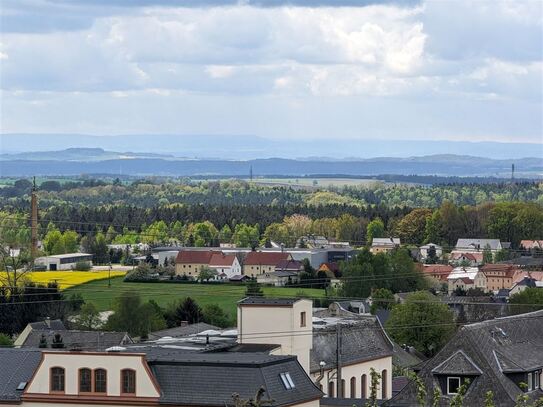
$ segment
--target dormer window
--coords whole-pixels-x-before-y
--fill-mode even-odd
[[[92,390],[92,371],[87,368],[83,368],[79,370],[79,391],[80,393],[91,392]]]
[[[450,395],[454,395],[458,394],[458,391],[461,385],[461,378],[459,377],[447,377],[447,394]]]
[[[94,391],[97,393],[106,393],[107,391],[107,373],[105,369],[96,369],[94,372]]]
[[[51,392],[65,392],[65,369],[60,367],[53,367],[50,371],[50,388]]]
[[[131,395],[136,393],[136,371],[128,369],[121,370],[121,384],[122,388],[121,390],[122,394],[129,394]]]

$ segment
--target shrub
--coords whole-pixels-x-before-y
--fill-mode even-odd
[[[92,267],[90,262],[86,261],[80,261],[76,262],[74,270],[81,271],[90,271]]]

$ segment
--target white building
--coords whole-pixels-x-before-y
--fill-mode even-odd
[[[435,251],[435,255],[438,259],[442,257],[443,251],[442,247],[436,244],[432,243],[427,243],[429,244],[424,245],[419,248],[420,252],[420,256],[421,260],[425,260],[429,257],[429,253],[432,249]]]
[[[34,263],[36,266],[40,266],[45,267],[45,270],[50,271],[60,271],[75,270],[77,262],[88,262],[92,267],[92,255],[85,253],[66,253],[68,254],[53,255],[36,258]]]
[[[479,271],[479,267],[455,267],[452,271],[447,278],[448,286],[448,291],[451,295],[457,288],[461,288],[467,290],[471,288],[475,288],[475,280],[477,275]]]

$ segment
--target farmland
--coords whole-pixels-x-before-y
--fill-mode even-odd
[[[123,282],[121,276],[111,279],[111,287],[108,287],[108,281],[91,281],[65,290],[67,295],[80,293],[86,302],[93,302],[100,311],[112,309],[115,300],[122,292],[131,291],[139,293],[143,301],[153,300],[163,307],[172,302],[189,296],[197,301],[200,306],[204,306],[208,304],[214,304],[218,305],[233,318],[236,311],[236,302],[244,297],[245,289],[244,285],[216,284],[194,284],[172,283],[139,283]],[[277,296],[282,297],[297,296],[303,292],[305,296],[321,298],[325,296],[324,290],[314,289],[263,287],[265,296],[272,297]]]
[[[64,290],[69,288],[75,286],[93,281],[99,281],[103,283],[101,280],[107,280],[109,277],[109,271],[59,271],[57,272],[34,272],[25,274],[23,279],[39,284],[47,285],[50,282],[54,282],[58,283],[60,289]],[[125,275],[125,271],[111,271],[111,278],[117,278]],[[4,280],[2,277],[0,280]]]

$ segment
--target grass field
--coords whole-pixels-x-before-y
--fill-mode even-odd
[[[122,278],[118,277],[111,280],[112,285],[109,289],[107,281],[92,281],[67,289],[65,294],[80,293],[87,302],[93,302],[100,311],[112,309],[115,299],[124,291],[133,291],[138,292],[144,301],[152,299],[162,306],[172,302],[189,296],[196,300],[201,307],[207,304],[217,304],[233,318],[236,312],[236,302],[244,297],[245,287],[240,285],[220,284],[222,285],[199,284],[151,283],[137,283],[123,282]],[[312,297],[324,297],[324,290],[274,287],[263,287],[265,296],[294,297],[298,293],[303,291],[305,295]]]
[[[103,284],[101,280],[108,279],[109,273],[108,271],[89,271],[85,272],[81,271],[58,271],[56,272],[34,272],[26,274],[24,278],[39,284],[46,284],[50,282],[57,282],[61,290],[65,290],[65,289],[92,281],[99,281]],[[125,271],[111,271],[111,277],[119,277],[125,275]]]

